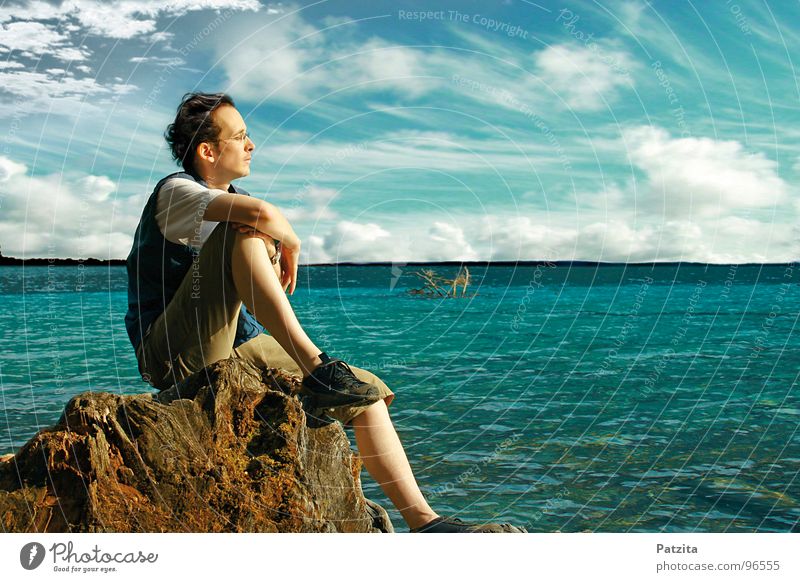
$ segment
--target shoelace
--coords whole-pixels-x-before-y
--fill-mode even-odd
[[[342,360],[338,359],[334,359],[324,365],[333,365],[333,370],[341,372],[340,366],[344,368],[349,372],[350,376],[347,376],[347,380],[351,383],[354,381],[360,382],[355,376],[352,370],[348,364]]]

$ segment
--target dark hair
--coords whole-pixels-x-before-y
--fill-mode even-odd
[[[173,159],[182,165],[187,172],[195,174],[194,161],[196,148],[201,142],[216,142],[219,137],[219,129],[211,118],[211,113],[221,105],[229,105],[234,106],[234,101],[225,93],[204,93],[192,92],[184,95],[178,108],[174,122],[167,127],[165,138],[170,147]]]

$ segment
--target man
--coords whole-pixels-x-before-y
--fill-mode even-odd
[[[218,360],[238,356],[262,367],[277,367],[302,376],[302,404],[309,415],[330,423],[334,418],[353,428],[359,452],[365,467],[400,512],[412,532],[468,532],[480,530],[455,518],[441,517],[430,508],[417,484],[387,410],[395,395],[377,376],[328,356],[313,343],[299,323],[284,291],[295,292],[301,242],[287,220],[274,205],[250,196],[231,181],[249,175],[253,144],[243,119],[228,95],[193,93],[185,95],[166,134],[174,158],[185,170],[159,180],[143,211],[127,261],[129,306],[125,321],[143,378],[161,391]]]

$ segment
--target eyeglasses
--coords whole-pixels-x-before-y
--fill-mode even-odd
[[[219,142],[228,141],[233,141],[238,142],[243,145],[249,140],[251,140],[251,135],[247,132],[245,132],[232,137],[218,140]]]

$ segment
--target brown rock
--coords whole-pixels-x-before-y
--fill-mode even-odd
[[[364,498],[360,484],[361,461],[351,450],[347,436],[338,422],[319,429],[308,429],[302,408],[294,395],[300,380],[277,369],[260,370],[243,360],[231,359],[215,363],[177,386],[157,395],[125,396],[107,393],[82,393],[69,401],[57,425],[40,431],[9,461],[0,463],[0,522],[5,532],[390,532],[393,526],[384,509]]]

